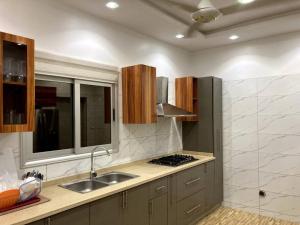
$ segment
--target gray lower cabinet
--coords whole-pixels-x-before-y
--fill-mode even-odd
[[[30,225],[128,225],[190,225],[196,223],[212,209],[215,207],[215,192],[217,191],[215,180],[215,162],[213,161],[186,170],[125,191],[67,211],[27,225]]]
[[[90,225],[143,225],[143,224],[147,225],[149,220],[148,197],[148,185],[143,185],[123,192],[94,202],[90,204]]]
[[[166,177],[158,180],[154,181],[149,184],[149,198],[150,196],[149,205],[149,224],[152,225],[168,225],[168,201],[169,185],[169,181],[168,177]]]
[[[149,205],[149,212],[150,218],[149,224],[152,225],[168,225],[168,196],[167,194],[163,194],[163,195],[150,200]]]
[[[89,225],[90,223],[90,212],[89,205],[84,205],[79,207],[72,209],[66,211],[44,219],[28,224],[29,225],[66,225],[70,224],[75,225]]]
[[[149,198],[148,194],[149,192],[149,188],[148,184],[146,184],[127,191],[125,191],[125,199],[124,220],[124,224],[127,225],[145,225],[149,223],[149,213],[148,202]]]
[[[45,220],[41,220],[34,222],[27,225],[46,225]]]
[[[96,201],[90,204],[90,224],[93,225],[121,225],[123,220],[122,217],[122,213],[123,207],[122,209],[123,195],[121,194],[115,194],[115,195]]]
[[[171,184],[172,182],[171,191],[172,189],[171,198],[173,198],[169,202],[169,220],[173,219],[172,223],[169,223],[169,225],[189,225],[197,223],[205,214],[209,209],[208,202],[210,198],[208,193],[212,192],[211,188],[208,183],[209,177],[210,176],[208,163],[206,163],[186,170],[178,173],[171,177]],[[174,215],[176,218],[176,223],[174,220]]]
[[[207,163],[207,187],[206,191],[207,197],[207,211],[209,211],[216,207],[216,206],[218,202],[216,195],[216,193],[218,193],[217,185],[214,183],[216,182],[215,175],[215,161],[212,161]]]
[[[50,217],[46,220],[48,220],[46,224],[49,225],[66,225],[70,224],[75,225],[89,225],[90,223],[90,216],[89,205],[84,205],[79,207],[78,207],[64,212]]]

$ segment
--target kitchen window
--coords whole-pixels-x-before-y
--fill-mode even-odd
[[[118,140],[117,129],[117,123],[115,114],[117,105],[115,84],[66,78],[41,75],[36,75],[35,88],[35,131],[27,133],[21,134],[22,154],[22,162],[25,167],[30,166],[50,163],[88,157],[92,149],[98,146],[102,146],[111,151],[117,147]],[[101,154],[105,152],[99,152],[96,154]]]

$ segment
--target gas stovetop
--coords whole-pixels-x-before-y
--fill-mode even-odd
[[[192,156],[186,155],[181,155],[175,154],[177,155],[174,155],[163,157],[149,161],[149,163],[161,165],[170,166],[174,167],[182,165],[188,163],[198,160]]]

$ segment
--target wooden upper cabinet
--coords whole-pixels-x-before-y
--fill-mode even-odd
[[[175,84],[176,106],[185,110],[192,113],[197,114],[198,107],[197,86],[197,78],[192,77],[188,77],[178,78],[175,80]],[[199,117],[195,116],[191,116],[187,117],[181,117],[177,118],[177,120],[184,121],[197,121]]]
[[[144,65],[129,66],[131,67],[122,68],[122,85],[123,107],[123,123],[128,124],[145,124],[154,123],[157,121],[156,106],[156,68]]]
[[[0,32],[0,133],[19,132],[26,132],[33,131],[34,127],[34,95],[35,97],[34,88],[34,40],[18,36]]]

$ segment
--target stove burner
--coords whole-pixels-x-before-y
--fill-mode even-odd
[[[149,161],[149,163],[156,164],[160,165],[171,166],[175,167],[178,166],[191,162],[198,160],[192,156],[186,155],[181,155],[175,154],[177,155],[173,155],[160,158]]]

